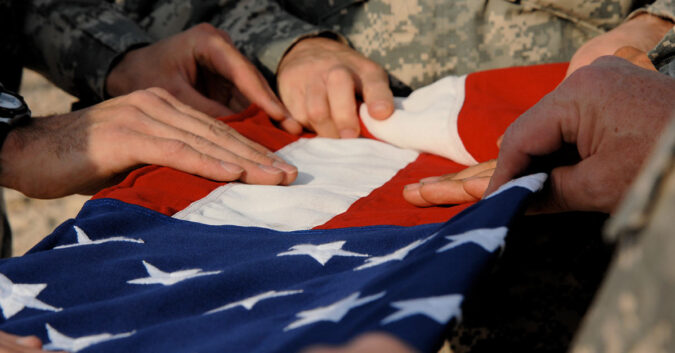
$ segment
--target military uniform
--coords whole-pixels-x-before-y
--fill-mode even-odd
[[[660,42],[649,54],[650,58],[661,73],[674,77],[675,77],[675,25],[664,37]]]
[[[599,292],[571,349],[572,353],[628,352],[655,353],[675,351],[675,303],[672,298],[675,291],[675,262],[672,255],[675,251],[675,242],[672,217],[675,212],[675,112],[673,112],[669,128],[665,131],[650,160],[625,197],[622,205],[605,228],[606,240],[618,244],[613,261],[604,280],[603,286]],[[675,26],[649,55],[661,72],[675,78]]]
[[[193,1],[181,0],[128,0],[106,1],[82,0],[70,2],[42,0],[30,6],[26,28],[31,49],[29,63],[72,93],[89,100],[105,99],[105,77],[113,65],[127,51],[179,32],[199,22],[207,21],[228,32],[241,50],[262,70],[273,76],[284,53],[300,39],[311,36],[328,36],[349,44],[388,70],[399,88],[416,88],[443,76],[497,67],[567,60],[584,41],[618,25],[638,2],[624,0],[566,0],[477,1],[463,0],[449,2],[414,0],[332,0],[328,1],[214,0]],[[598,236],[604,215],[559,215],[526,220],[518,226],[520,237],[510,237],[509,247],[487,288],[466,306],[466,320],[453,341],[455,352],[509,350],[514,347],[526,351],[565,351],[600,280],[613,250],[601,242]],[[650,55],[662,70],[672,68],[672,31]],[[675,20],[675,0],[659,0],[633,14],[647,12]],[[586,226],[585,232],[570,235],[578,226],[580,218]],[[563,304],[551,307],[551,298],[564,300]],[[495,298],[495,293],[508,295],[512,301]],[[548,227],[549,235],[544,237],[536,231]],[[550,226],[552,221],[568,227],[558,229]],[[486,329],[485,320],[500,321]]]
[[[274,72],[284,54],[298,39],[319,34],[331,33],[339,34],[357,50],[382,66],[396,79],[413,89],[423,86],[450,74],[461,74],[492,68],[568,61],[576,50],[589,39],[619,25],[638,2],[627,0],[602,0],[598,1],[578,0],[556,1],[549,0],[495,1],[375,0],[287,1],[258,0],[254,1],[224,1],[225,12],[214,23],[230,33],[237,46],[266,72]],[[661,0],[640,10],[675,20],[675,0]]]
[[[70,1],[42,0],[32,2],[25,27],[31,49],[28,65],[44,74],[72,94],[89,101],[99,101],[105,98],[105,77],[115,63],[126,51],[177,33],[201,22],[208,22],[228,32],[239,49],[272,79],[285,52],[300,39],[320,35],[342,40],[384,67],[391,75],[393,84],[399,93],[428,84],[443,76],[499,67],[568,61],[577,48],[587,40],[620,24],[629,13],[643,2],[631,0],[495,0],[489,1],[461,0],[449,1],[427,0],[338,0],[320,1],[298,0],[204,0],[200,1],[176,0],[88,0]],[[657,0],[653,4],[639,10],[675,20],[675,0]]]
[[[675,111],[673,119],[650,161],[627,195],[623,204],[606,228],[607,239],[618,242],[618,248],[602,289],[599,293],[572,350],[573,353],[628,352],[655,353],[675,351],[675,302],[672,297],[675,292],[675,239],[673,231],[673,215],[675,211]]]

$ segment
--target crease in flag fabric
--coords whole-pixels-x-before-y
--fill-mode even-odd
[[[409,227],[380,225],[339,229],[320,229],[283,232],[265,228],[202,224],[169,217],[141,207],[110,199],[88,201],[76,219],[66,222],[25,256],[0,262],[0,305],[3,315],[0,329],[19,334],[35,334],[46,342],[48,348],[77,352],[172,352],[176,351],[289,352],[317,343],[343,343],[362,333],[376,331],[391,333],[423,352],[437,349],[446,325],[460,319],[463,298],[503,246],[510,222],[521,210],[534,185],[542,185],[545,175],[531,175],[467,209],[446,223],[434,223]]]
[[[93,196],[74,219],[66,221],[24,256],[0,261],[0,330],[21,335],[36,335],[43,340],[46,349],[85,352],[293,352],[316,343],[344,343],[362,333],[376,331],[391,333],[421,351],[437,350],[448,327],[461,319],[461,305],[470,290],[495,261],[500,250],[508,247],[508,226],[521,212],[530,195],[540,189],[547,176],[541,173],[516,179],[477,204],[419,208],[406,203],[401,194],[403,186],[429,176],[457,172],[468,158],[480,162],[497,156],[496,140],[516,117],[557,85],[564,75],[566,65],[545,65],[483,72],[445,80],[434,94],[454,103],[431,119],[445,127],[437,136],[452,134],[457,161],[433,155],[423,145],[409,146],[364,125],[365,139],[335,140],[316,138],[312,135],[294,136],[276,128],[256,106],[228,120],[233,128],[301,167],[298,180],[288,187],[220,183],[164,167],[148,166],[133,171],[124,181]],[[411,97],[420,101],[401,105],[402,109],[428,111],[419,107],[435,101]],[[407,119],[425,118],[411,113]],[[446,113],[447,121],[437,118]]]

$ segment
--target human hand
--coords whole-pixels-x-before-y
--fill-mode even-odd
[[[550,212],[574,210],[613,212],[625,191],[635,177],[666,124],[672,119],[675,108],[675,79],[640,68],[616,57],[602,57],[589,66],[579,69],[533,107],[516,120],[506,131],[501,147],[496,169],[486,193],[490,193],[509,180],[522,174],[535,156],[545,156],[557,151],[566,143],[575,145],[580,158],[577,164],[557,167],[551,171],[549,186],[544,190],[541,198],[531,208],[531,212]]]
[[[47,351],[42,350],[42,343],[40,339],[35,336],[19,336],[0,331],[0,353],[47,353]]]
[[[663,18],[646,13],[637,16],[627,21],[615,28],[603,34],[591,39],[579,48],[570,61],[566,76],[568,76],[581,67],[589,64],[601,56],[614,54],[621,48],[629,46],[641,51],[647,52],[653,48],[673,26],[673,23]]]
[[[125,54],[121,61],[113,67],[106,80],[106,91],[112,96],[119,96],[141,89],[156,87],[163,88],[188,105],[212,117],[225,116],[244,109],[249,105],[249,100],[260,107],[285,128],[298,132],[302,128],[290,118],[290,114],[277,98],[261,74],[235,47],[227,34],[209,24],[199,24],[179,34],[169,37],[151,45],[133,50]]]
[[[356,94],[361,95],[371,116],[380,120],[388,118],[394,111],[393,95],[389,87],[388,75],[380,66],[347,46],[335,40],[324,38],[308,38],[297,43],[284,57],[279,65],[277,75],[278,89],[280,97],[295,119],[306,128],[313,130],[320,136],[348,138],[357,137],[360,132],[357,108]]]
[[[404,199],[416,206],[424,207],[447,204],[457,204],[473,202],[480,200],[489,183],[491,177],[496,166],[496,160],[491,160],[467,168],[457,173],[453,173],[440,176],[425,178],[418,183],[406,185],[403,190]]]
[[[247,139],[222,122],[209,117],[180,102],[163,89],[152,88],[109,100],[87,109],[58,116],[32,119],[31,125],[14,128],[8,135],[0,151],[0,185],[16,189],[31,197],[42,198],[54,198],[76,193],[93,193],[106,186],[112,185],[132,169],[143,164],[158,164],[219,181],[240,180],[247,183],[266,184],[289,184],[297,177],[297,170],[260,145]]]
[[[345,345],[340,347],[328,347],[322,346],[313,347],[303,351],[303,353],[413,353],[418,352],[397,338],[389,334],[383,333],[366,333],[354,339]]]

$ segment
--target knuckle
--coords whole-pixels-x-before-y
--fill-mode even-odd
[[[151,88],[147,88],[146,91],[157,96],[160,96],[170,94],[169,91],[164,88],[160,87],[149,87]]]
[[[353,79],[351,74],[349,70],[344,67],[340,66],[329,70],[326,76],[326,79],[329,85],[341,85],[347,83]]]
[[[616,202],[618,197],[621,193],[621,180],[615,176],[617,175],[607,170],[598,170],[595,176],[590,176],[581,180],[581,186],[582,190],[585,190],[587,203],[590,210],[601,211],[606,211],[610,210],[612,205]]]
[[[229,44],[221,37],[217,35],[210,35],[205,41],[206,48],[209,48],[210,50],[219,51],[226,50],[229,46]]]
[[[378,77],[386,77],[386,73],[382,67],[378,64],[374,62],[369,60],[365,60],[365,61],[361,63],[359,67],[364,74],[370,75]]]
[[[173,139],[165,141],[162,150],[169,158],[176,155],[180,155],[184,154],[192,149],[188,144],[183,141]]]
[[[191,28],[192,31],[199,33],[210,34],[214,34],[217,30],[213,25],[209,23],[204,22],[196,25]]]
[[[141,119],[145,116],[141,109],[134,105],[130,104],[116,107],[112,110],[112,119],[108,120],[113,120],[120,123],[124,123],[128,121],[132,121],[136,120]]]
[[[154,101],[156,97],[151,91],[147,89],[139,90],[130,93],[127,97],[127,101],[131,104],[141,106],[148,104]]]
[[[212,146],[212,142],[202,136],[196,135],[191,135],[191,139],[193,144],[196,149],[201,149]]]
[[[208,129],[210,133],[220,138],[229,139],[233,138],[232,134],[231,133],[231,128],[226,124],[218,120],[212,120],[214,121],[208,123]]]
[[[316,104],[308,107],[307,111],[309,123],[315,124],[324,122],[327,118],[328,112],[328,108],[323,104]]]

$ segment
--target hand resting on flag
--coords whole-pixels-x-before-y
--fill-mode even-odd
[[[201,113],[180,102],[163,89],[151,88],[106,101],[90,108],[61,115],[35,119],[28,125],[15,128],[9,133],[0,153],[3,168],[0,172],[0,185],[18,190],[31,197],[42,198],[54,198],[76,193],[92,193],[120,181],[130,170],[143,164],[159,164],[218,181],[240,180],[246,183],[269,184],[290,184],[297,176],[297,169],[258,144],[247,139],[225,124]]]
[[[550,94],[516,120],[505,133],[496,168],[485,194],[490,193],[509,180],[524,173],[535,157],[546,156],[558,150],[565,144],[575,145],[580,158],[577,164],[557,167],[552,170],[550,186],[540,200],[531,206],[530,212],[557,212],[573,210],[612,212],[618,204],[624,192],[635,177],[664,127],[672,117],[675,110],[675,79],[639,67],[617,57],[602,57],[589,66],[579,69]],[[490,174],[488,166],[479,165],[453,175],[426,179],[405,188],[404,196],[409,202],[421,206],[458,203],[477,200],[482,194],[480,188],[485,186],[485,176]]]

